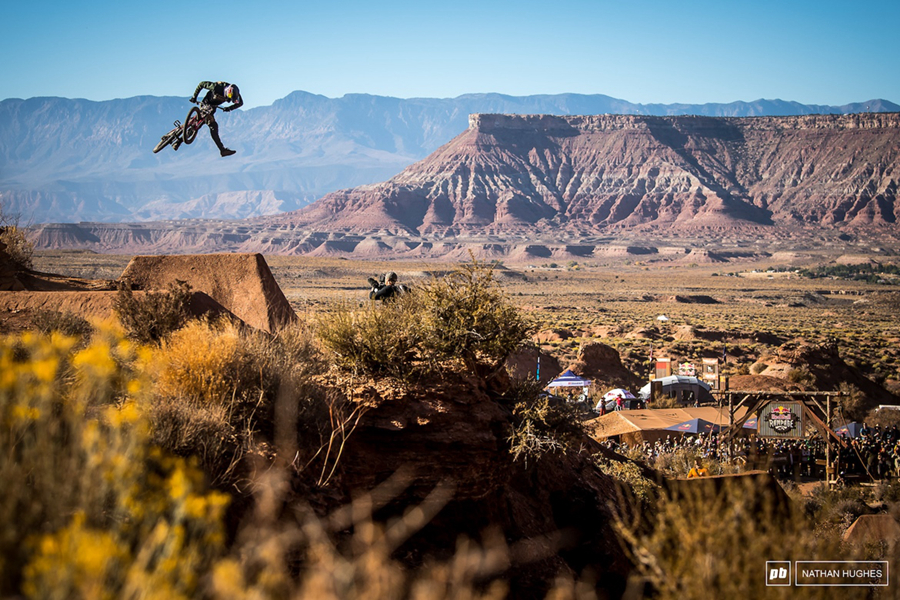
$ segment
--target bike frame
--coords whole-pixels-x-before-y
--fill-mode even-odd
[[[191,144],[194,140],[202,127],[215,112],[218,107],[213,105],[200,102],[196,106],[191,108],[183,126],[177,119],[174,123],[175,127],[162,137],[162,141],[153,149],[155,154],[170,143],[175,151],[182,143]]]

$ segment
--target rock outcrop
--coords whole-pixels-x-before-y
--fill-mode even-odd
[[[578,375],[592,380],[593,389],[600,392],[613,388],[623,388],[634,392],[643,385],[643,380],[622,364],[619,353],[613,348],[599,342],[590,342],[583,345],[579,351],[576,362],[568,367]]]
[[[788,379],[792,377],[817,389],[837,391],[844,385],[853,386],[861,392],[865,406],[871,408],[879,404],[898,404],[898,397],[868,378],[856,367],[847,364],[840,355],[838,345],[826,343],[818,344],[808,342],[800,338],[786,343],[776,349],[761,356],[759,361],[765,368],[758,373],[764,376]]]
[[[510,598],[542,598],[557,575],[577,578],[589,567],[597,587],[610,597],[620,597],[631,568],[615,532],[612,506],[619,498],[615,481],[599,469],[592,458],[596,453],[616,462],[627,460],[607,450],[586,435],[567,452],[548,452],[537,458],[515,461],[510,451],[510,434],[514,423],[511,408],[503,399],[509,390],[510,380],[498,376],[489,383],[471,374],[444,371],[409,388],[384,380],[359,381],[350,386],[335,380],[336,389],[365,408],[352,434],[347,438],[335,476],[334,487],[347,494],[370,489],[402,473],[404,482],[394,506],[388,506],[382,513],[424,503],[441,487],[447,490],[446,503],[423,530],[409,540],[397,553],[405,557],[449,555],[457,545],[460,537],[476,540],[497,532],[512,550],[510,567],[503,577],[510,585]]]
[[[357,233],[376,231],[426,235],[456,235],[467,232],[506,234],[564,229],[575,234],[615,228],[756,228],[774,225],[895,225],[897,218],[895,203],[900,172],[900,114],[827,115],[734,119],[730,118],[625,116],[471,115],[469,129],[425,159],[384,183],[331,193],[307,208],[269,219],[269,223]],[[707,262],[720,260],[715,254],[699,253],[693,258]]]

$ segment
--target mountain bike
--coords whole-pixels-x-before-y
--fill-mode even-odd
[[[200,103],[199,105],[191,108],[183,125],[179,120],[174,121],[174,128],[161,137],[160,141],[152,151],[156,154],[171,143],[173,150],[177,151],[179,147],[182,143],[189,144],[193,142],[202,126],[206,123],[209,116],[215,113],[217,107],[209,104]]]

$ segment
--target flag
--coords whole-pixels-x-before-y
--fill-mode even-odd
[[[723,342],[723,347],[722,362],[725,363],[727,358],[726,356],[726,352],[727,344]]]
[[[537,357],[537,358],[536,381],[540,381],[540,353]]]
[[[649,356],[649,360],[652,364],[653,358],[653,352],[652,341],[650,344]]]

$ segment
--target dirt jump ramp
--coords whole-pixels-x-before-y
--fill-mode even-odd
[[[667,486],[674,498],[712,498],[722,496],[740,498],[747,503],[753,512],[779,518],[790,518],[792,503],[791,499],[774,477],[765,471],[749,471],[744,473],[684,479],[667,479]]]
[[[55,312],[75,315],[90,322],[101,321],[114,316],[117,292],[109,291],[8,291],[0,294],[0,322],[9,317],[17,315],[28,328],[33,324],[32,318],[39,312]],[[200,317],[208,314],[237,317],[205,293],[196,291],[191,294],[188,310],[189,314],[195,317]],[[141,299],[146,292],[134,292],[136,298]]]
[[[263,256],[257,253],[247,254],[168,255],[160,256],[136,256],[128,264],[120,277],[120,281],[127,281],[136,290],[164,290],[178,280],[187,282],[193,291],[205,293],[216,302],[252,327],[272,333],[295,321],[296,315],[274,278]]]

